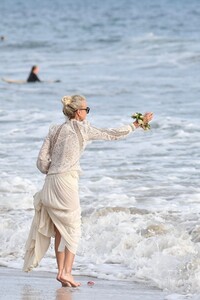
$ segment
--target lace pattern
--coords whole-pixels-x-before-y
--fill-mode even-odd
[[[86,146],[89,141],[98,140],[118,140],[124,138],[130,134],[135,129],[133,125],[127,125],[119,128],[111,129],[99,129],[90,125],[90,123],[86,121],[80,122],[76,120],[68,120],[62,127],[58,136],[55,144],[52,150],[51,148],[52,142],[55,138],[56,133],[60,125],[55,125],[50,128],[47,136],[44,141],[39,153],[37,161],[37,166],[39,170],[43,173],[47,174],[53,174],[64,173],[74,171],[81,172],[79,160]],[[49,167],[49,161],[51,162]]]

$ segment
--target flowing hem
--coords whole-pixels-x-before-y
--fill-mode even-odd
[[[29,272],[38,265],[50,246],[51,238],[55,236],[55,226],[61,235],[61,239],[58,250],[60,252],[65,251],[65,246],[71,253],[76,254],[77,248],[81,233],[81,215],[80,206],[76,204],[79,203],[77,184],[77,178],[70,175],[61,174],[48,176],[47,175],[43,189],[34,195],[34,202],[35,214],[32,223],[25,249],[23,272]],[[67,208],[73,200],[75,203],[74,208],[68,209]]]

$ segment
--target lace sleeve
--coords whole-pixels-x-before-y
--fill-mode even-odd
[[[41,148],[39,152],[39,153],[37,160],[37,164],[36,162],[37,167],[42,173],[47,174],[51,160],[51,137],[53,130],[54,132],[55,127],[51,127],[49,130],[49,132],[46,138],[45,138]]]
[[[86,139],[89,141],[90,140],[118,140],[124,138],[130,134],[131,132],[135,130],[135,128],[133,124],[127,125],[119,128],[107,129],[99,129],[88,124],[87,127]]]

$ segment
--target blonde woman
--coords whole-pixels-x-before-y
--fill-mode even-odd
[[[85,97],[77,95],[65,96],[62,98],[63,112],[67,118],[65,123],[51,127],[47,136],[41,148],[37,161],[37,167],[41,172],[46,174],[45,182],[43,188],[34,197],[34,201],[35,213],[26,246],[26,251],[24,265],[24,271],[28,272],[38,265],[48,249],[51,237],[55,237],[55,251],[58,269],[57,280],[61,282],[63,286],[68,286],[77,287],[81,283],[75,282],[71,272],[81,233],[81,212],[79,199],[78,184],[80,169],[79,160],[88,142],[94,140],[116,140],[124,138],[134,131],[140,126],[137,121],[117,129],[99,129],[92,126],[86,121],[86,117],[90,110]],[[153,117],[153,113],[146,113],[144,116],[144,123],[151,121]]]

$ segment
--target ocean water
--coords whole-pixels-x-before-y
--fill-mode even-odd
[[[35,162],[42,142],[51,124],[62,123],[64,119],[60,99],[67,94],[82,94],[87,97],[91,112],[88,116],[89,122],[98,127],[117,127],[131,122],[131,115],[135,112],[154,111],[154,117],[151,130],[146,132],[139,129],[125,140],[114,142],[92,142],[87,148],[81,160],[83,175],[80,180],[80,195],[82,211],[82,236],[74,267],[74,273],[78,275],[90,275],[102,278],[139,282],[162,289],[169,292],[168,299],[199,299],[200,291],[200,189],[199,180],[200,158],[200,125],[199,121],[200,105],[200,46],[199,39],[200,17],[200,3],[196,0],[187,1],[147,0],[94,1],[84,0],[34,0],[0,0],[1,34],[5,39],[0,41],[0,77],[25,80],[32,65],[38,64],[40,68],[39,78],[43,80],[61,79],[60,83],[10,84],[0,81],[0,160],[1,178],[0,182],[1,228],[1,250],[0,266],[22,268],[24,247],[33,215],[33,194],[43,186],[44,177],[36,168]],[[53,244],[37,270],[56,271]]]

